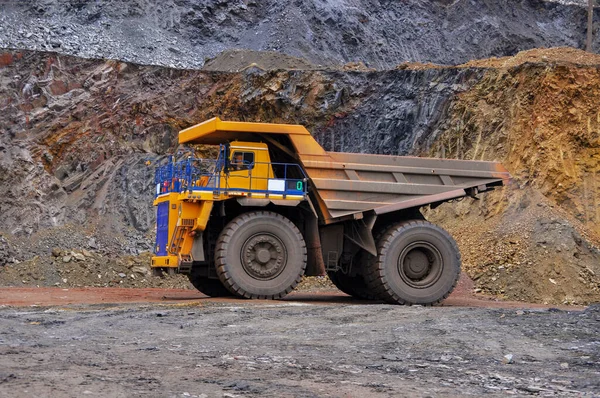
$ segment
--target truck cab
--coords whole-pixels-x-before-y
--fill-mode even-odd
[[[215,204],[232,199],[245,199],[251,203],[258,204],[257,200],[278,201],[280,205],[288,201],[294,204],[307,200],[306,182],[307,178],[298,164],[271,162],[268,145],[260,142],[234,141],[220,145],[218,159],[202,159],[190,157],[180,160],[171,157],[167,163],[157,168],[155,172],[155,196],[154,205],[157,209],[156,237],[152,268],[158,274],[164,271],[170,272],[189,273],[194,263],[206,262],[203,248],[202,235],[207,226]]]
[[[238,189],[259,190],[266,190],[269,177],[274,177],[267,146],[263,143],[256,143],[235,141],[227,145],[228,161],[228,167],[223,170],[223,175],[221,179],[222,188],[227,188],[227,185]]]

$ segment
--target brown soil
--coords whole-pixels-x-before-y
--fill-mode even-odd
[[[446,66],[429,63],[409,62],[404,62],[404,63],[397,65],[395,69],[400,70],[405,70],[403,69],[412,70],[420,70],[437,69],[441,69],[446,67]]]
[[[600,301],[600,175],[600,116],[597,105],[600,101],[600,69],[591,66],[574,67],[551,62],[573,62],[585,65],[600,65],[600,56],[568,48],[532,50],[502,61],[488,60],[478,66],[513,68],[509,69],[489,69],[476,87],[461,94],[450,110],[445,131],[435,143],[430,155],[464,159],[500,160],[514,177],[512,184],[500,192],[483,195],[480,202],[466,200],[457,206],[447,205],[432,213],[432,219],[445,225],[457,239],[462,251],[466,270],[482,290],[508,299],[556,303],[588,303]],[[523,62],[546,62],[544,69]]]
[[[519,52],[514,56],[473,60],[458,66],[461,67],[471,67],[494,68],[502,69],[503,68],[510,68],[521,65],[525,63],[537,63],[570,64],[586,66],[593,66],[600,65],[600,55],[569,47],[557,47],[555,48],[538,48]]]
[[[371,72],[376,71],[376,69],[367,67],[363,62],[350,62],[343,65],[342,68],[343,71],[350,71],[367,72]]]
[[[209,298],[195,290],[177,289],[142,288],[137,289],[119,288],[52,288],[48,287],[38,288],[0,288],[0,306],[15,306],[19,307],[30,306],[48,307],[61,306],[72,306],[96,304],[152,303],[179,304],[202,304],[211,303],[248,304],[248,300],[230,297],[224,298]],[[473,283],[467,275],[463,274],[457,288],[441,305],[457,307],[508,308],[551,308],[538,304],[496,300],[492,297],[473,293]],[[306,284],[280,301],[289,302],[324,304],[364,304],[365,301],[355,299],[330,287],[323,286],[311,287]],[[274,303],[269,300],[251,300],[252,304],[267,305]],[[576,310],[584,307],[564,306],[558,306],[565,309]]]
[[[461,250],[464,270],[474,281],[476,291],[508,300],[549,304],[584,304],[596,302],[600,299],[600,281],[597,276],[600,271],[599,256],[593,248],[586,245],[574,226],[566,221],[567,217],[537,194],[528,189],[523,192],[493,194],[494,198],[487,198],[480,203],[467,199],[450,209],[451,205],[445,205],[427,215],[429,219],[444,226],[456,240]],[[498,206],[500,202],[493,201],[502,194],[509,197],[509,208],[497,215],[489,215],[484,224],[480,213],[488,207]],[[517,197],[522,201],[530,200],[538,204],[522,207],[523,202],[517,202]]]

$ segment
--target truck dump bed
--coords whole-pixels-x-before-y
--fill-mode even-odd
[[[325,223],[337,222],[338,218],[369,211],[381,214],[441,202],[481,192],[503,184],[510,178],[508,171],[499,163],[493,162],[362,154],[327,152],[320,146],[303,126],[279,124],[236,122],[228,122],[215,118],[180,132],[179,143],[219,144],[229,140],[262,141],[272,144],[273,148],[284,151],[295,158],[301,165],[310,179],[312,190]]]
[[[491,162],[409,157],[328,152],[325,158],[316,159],[310,156],[300,157],[301,162],[329,213],[331,219],[354,213],[373,210],[378,214],[444,201],[476,193],[475,189],[481,192],[487,190],[496,185],[502,185],[502,181],[509,178],[509,174],[499,163]]]

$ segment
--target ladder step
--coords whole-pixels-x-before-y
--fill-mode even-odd
[[[184,225],[182,226],[177,226],[174,232],[172,241],[170,246],[169,247],[169,252],[174,253],[172,254],[177,254],[180,252],[181,248],[181,243],[183,242],[185,233],[187,232],[188,226]]]
[[[179,260],[178,272],[181,274],[189,274],[191,271],[193,263],[192,259],[190,255],[180,255]]]

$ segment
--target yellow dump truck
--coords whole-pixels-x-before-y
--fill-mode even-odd
[[[157,208],[156,242],[152,265],[155,274],[166,272],[187,274],[191,282],[199,291],[210,296],[234,295],[249,298],[278,299],[291,292],[304,275],[327,275],[340,290],[358,298],[383,300],[391,303],[428,305],[438,303],[450,294],[459,279],[461,262],[458,248],[451,236],[440,227],[426,221],[419,210],[425,205],[436,206],[446,201],[480,193],[502,185],[511,177],[501,164],[492,162],[326,152],[302,125],[232,122],[214,118],[179,132],[179,144],[219,145],[219,156],[213,160],[190,158],[171,162],[158,168],[155,175],[156,189],[154,204]]]

